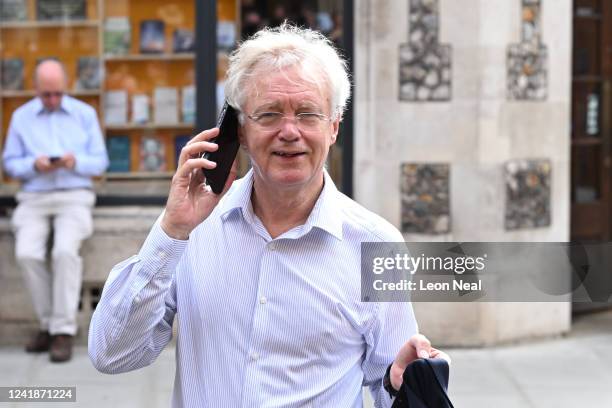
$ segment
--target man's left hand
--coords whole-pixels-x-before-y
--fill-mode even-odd
[[[391,384],[398,392],[403,382],[403,374],[407,366],[413,361],[419,358],[440,358],[445,359],[450,365],[450,357],[445,353],[432,347],[430,341],[424,336],[420,334],[416,334],[409,339],[401,348],[394,361],[390,371],[390,376]]]
[[[60,162],[61,166],[71,170],[74,169],[76,163],[76,159],[74,155],[71,153],[66,153],[61,157]]]

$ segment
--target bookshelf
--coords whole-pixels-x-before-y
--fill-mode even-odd
[[[107,173],[96,181],[98,192],[119,195],[133,179],[139,184],[151,182],[143,191],[164,191],[176,167],[176,151],[195,133],[195,55],[191,33],[195,33],[195,2],[190,0],[66,0],[60,3],[68,7],[57,11],[57,0],[10,0],[11,8],[0,23],[0,62],[14,60],[11,76],[0,87],[0,147],[3,146],[13,111],[36,95],[33,80],[34,67],[40,58],[57,57],[65,66],[69,79],[67,94],[82,100],[96,108],[112,162]],[[219,0],[217,4],[217,20],[235,28],[235,39],[239,39],[239,0]],[[2,174],[0,169],[0,195],[14,194],[19,185]],[[224,66],[217,70],[217,79],[221,80],[225,72]],[[221,59],[230,51],[221,49]],[[116,181],[121,181],[121,187],[113,188]]]

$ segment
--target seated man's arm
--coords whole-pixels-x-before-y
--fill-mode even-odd
[[[398,302],[390,302],[388,303],[378,303],[376,315],[365,334],[365,339],[367,344],[366,355],[362,365],[364,376],[364,385],[369,386],[376,408],[391,407],[392,403],[391,397],[383,387],[383,378],[388,367],[394,360],[398,351],[406,341],[418,332],[418,328],[411,304]]]
[[[88,343],[89,355],[92,362],[99,371],[112,374],[124,372],[147,366],[154,361],[172,337],[172,325],[176,311],[175,271],[188,241],[172,239],[163,232],[158,220],[149,234],[139,254],[124,261],[113,268],[106,283],[99,303],[91,320]]]
[[[35,163],[36,157],[29,152],[26,147],[19,131],[18,119],[14,116],[11,120],[2,157],[5,170],[11,177],[23,180],[30,179],[36,175]]]
[[[97,115],[92,107],[85,117],[83,125],[88,138],[86,151],[82,152],[76,152],[75,157],[75,162],[74,171],[83,176],[97,176],[102,174],[108,166],[109,162],[105,142],[101,130]]]

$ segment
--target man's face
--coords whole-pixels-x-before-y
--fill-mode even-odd
[[[46,72],[41,72],[38,77],[36,85],[37,89],[37,93],[46,109],[52,111],[59,109],[65,89],[65,77],[63,72],[48,71]]]
[[[330,121],[330,100],[323,87],[318,87],[314,84],[303,79],[305,75],[300,67],[291,67],[279,72],[260,75],[248,91],[243,114],[255,117],[264,112],[280,112],[288,117],[281,120],[278,126],[264,126],[259,122],[246,118],[239,132],[242,144],[248,151],[251,157],[256,179],[272,188],[303,187],[322,181],[322,170],[331,145],[335,142],[340,120]],[[304,126],[298,123],[294,115],[307,112],[326,115],[316,126]]]

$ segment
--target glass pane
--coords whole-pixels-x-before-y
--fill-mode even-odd
[[[601,1],[608,1],[606,0],[574,0],[574,13],[578,16],[589,16],[596,15],[601,12]]]
[[[342,0],[312,0],[308,1],[298,0],[241,0],[242,28],[241,32],[242,38],[246,38],[265,26],[277,26],[286,20],[292,23],[321,31],[329,37],[336,45],[341,45],[343,4]]]
[[[143,172],[149,174],[170,175],[176,167],[178,153],[193,133],[195,118],[195,97],[194,44],[195,12],[193,0],[176,0],[169,2],[162,0],[103,0],[103,33],[105,78],[103,99],[104,123],[111,162],[109,174],[118,173],[122,174]]]
[[[601,192],[600,193],[601,178],[600,172],[601,164],[601,152],[599,146],[572,146],[572,201],[576,203],[587,203],[599,200]]]
[[[24,0],[4,2],[0,14],[0,147],[3,147],[11,116],[16,109],[36,96],[33,77],[36,65],[40,60],[47,58],[55,58],[63,64],[68,76],[66,92],[98,109],[100,104],[101,65],[99,55],[99,12],[97,0],[68,0],[61,2],[53,0],[39,0],[35,2]]]
[[[573,61],[573,72],[574,76],[585,75],[600,75],[600,62],[599,51],[601,47],[600,34],[601,20],[592,18],[578,18],[574,20],[573,43],[573,50],[574,54]]]
[[[321,31],[342,51],[342,30],[343,0],[311,0],[307,1],[299,0],[280,1],[276,0],[241,0],[241,38],[246,39],[265,26],[277,26],[287,19],[291,23]],[[336,143],[330,150],[327,165],[328,170],[334,181],[339,188],[342,184],[342,162],[343,158],[342,149],[343,137],[342,132],[343,128],[341,124],[340,134]],[[242,166],[245,172],[249,167]]]
[[[580,82],[573,82],[572,125],[572,137],[575,138],[600,136],[601,120],[601,85],[596,83]]]

